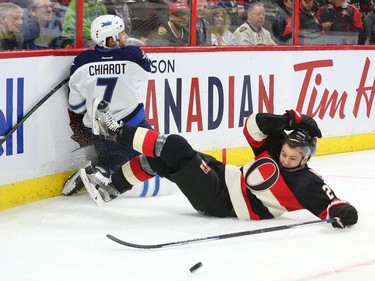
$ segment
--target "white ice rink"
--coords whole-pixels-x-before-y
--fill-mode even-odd
[[[61,196],[5,210],[0,212],[0,281],[144,281],[178,281],[182,280],[207,281],[251,280],[300,281],[320,280],[360,281],[375,281],[375,150],[317,157],[310,162],[310,166],[317,170],[340,198],[350,201],[359,211],[359,223],[352,228],[343,230],[335,229],[328,224],[310,226],[268,233],[157,250],[138,250],[119,245],[106,238],[107,232],[128,241],[145,244],[184,240],[214,235],[315,220],[314,216],[304,211],[292,213],[273,220],[263,221],[241,221],[231,218],[222,219],[202,216],[196,213],[179,191],[167,196],[144,198],[133,198],[121,197],[100,208],[96,207],[85,192],[71,197]],[[201,260],[204,265],[193,274],[189,272],[189,268]]]

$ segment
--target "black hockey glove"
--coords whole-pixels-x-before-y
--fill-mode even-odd
[[[79,144],[81,148],[93,144],[94,135],[93,135],[87,127],[85,127],[82,121],[83,117],[83,115],[79,115],[69,110],[68,109],[70,122],[69,124],[73,132],[73,134],[71,137],[73,140]]]
[[[344,228],[349,227],[357,223],[358,219],[358,215],[357,211],[352,205],[348,204],[340,204],[342,205],[335,206],[330,209],[329,214],[331,218],[335,217],[339,218],[339,221],[331,223],[334,228]]]
[[[315,120],[312,118],[306,115],[300,113],[292,109],[290,110],[286,110],[285,116],[289,117],[288,124],[286,128],[284,129],[288,130],[303,129],[307,131],[311,134],[312,137],[316,137],[321,138],[322,136],[321,132]]]

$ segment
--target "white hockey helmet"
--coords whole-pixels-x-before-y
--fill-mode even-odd
[[[106,45],[106,38],[111,37],[117,42],[119,41],[119,34],[125,30],[125,25],[123,21],[120,17],[113,15],[105,15],[97,17],[92,23],[91,26],[91,38],[95,44],[99,46],[99,47],[103,47],[108,48]]]

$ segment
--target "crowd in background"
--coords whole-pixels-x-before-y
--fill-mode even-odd
[[[302,45],[350,44],[361,45],[375,44],[375,0],[208,0],[196,0],[196,46],[252,45],[293,45],[294,1],[300,1],[298,43]],[[83,47],[93,47],[90,35],[91,22],[100,15],[111,14],[119,16],[124,20],[129,38],[129,44],[141,46],[185,46],[190,44],[191,0],[189,2],[170,0],[84,0],[83,19]],[[76,0],[16,0],[10,1],[0,0],[0,50],[42,49],[74,47],[76,26]]]

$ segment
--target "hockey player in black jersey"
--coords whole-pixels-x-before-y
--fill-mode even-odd
[[[125,163],[139,153],[131,148],[109,140],[104,140],[98,136],[92,135],[93,119],[93,111],[92,107],[94,99],[105,100],[111,104],[111,112],[116,120],[134,126],[139,126],[151,129],[150,125],[145,119],[145,110],[140,98],[141,83],[147,83],[151,69],[151,62],[144,52],[137,46],[127,46],[128,36],[125,31],[125,26],[123,21],[120,17],[112,15],[104,15],[96,18],[91,25],[91,38],[96,45],[94,49],[84,51],[75,58],[71,66],[69,85],[69,112],[73,134],[72,138],[82,146],[88,145],[87,140],[93,140],[97,158],[95,165],[99,166],[107,172],[116,171]],[[76,193],[84,186],[82,182],[78,171],[64,185],[62,193],[69,196]]]
[[[102,200],[101,192],[113,189],[123,193],[134,185],[158,173],[176,183],[195,209],[202,214],[220,217],[235,216],[243,220],[257,220],[275,218],[287,212],[305,209],[321,219],[337,217],[339,221],[333,223],[333,227],[344,228],[356,224],[358,218],[357,211],[349,202],[339,199],[332,190],[317,173],[308,167],[307,162],[315,154],[318,138],[322,137],[320,129],[314,119],[290,109],[283,115],[264,113],[251,114],[247,119],[243,131],[245,136],[255,155],[254,160],[241,167],[225,164],[208,155],[196,152],[183,137],[174,134],[164,135],[157,132],[114,122],[106,102],[100,102],[95,113],[97,124],[95,134],[100,134],[105,138],[113,139],[122,144],[131,146],[142,154],[132,159],[108,179],[92,166],[81,170],[81,176],[90,195],[98,203]],[[285,131],[292,131],[288,135]]]

